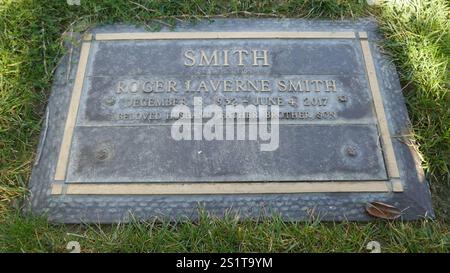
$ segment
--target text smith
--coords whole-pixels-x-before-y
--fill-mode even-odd
[[[213,50],[212,52],[208,52],[204,50],[186,50],[183,55],[184,57],[184,65],[189,67],[198,66],[215,66],[219,67],[238,66],[261,66],[265,67],[270,66],[269,59],[269,50],[249,49],[237,49],[235,50]]]

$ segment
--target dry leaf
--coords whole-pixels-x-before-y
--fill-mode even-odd
[[[391,220],[395,219],[401,216],[401,211],[397,208],[391,205],[380,202],[372,202],[366,204],[366,210],[370,215],[375,217],[384,219]]]

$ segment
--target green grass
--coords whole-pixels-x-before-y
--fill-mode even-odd
[[[396,63],[401,76],[410,116],[414,130],[414,144],[423,156],[423,167],[431,184],[433,195],[434,205],[440,216],[449,219],[450,215],[450,177],[449,170],[450,148],[450,115],[449,90],[450,86],[448,64],[450,53],[450,29],[449,6],[445,6],[445,1],[425,1],[411,0],[409,5],[387,5],[378,11],[381,27],[387,38],[386,46]]]
[[[380,243],[382,252],[445,252],[450,248],[449,227],[441,223],[425,221],[414,223],[400,223],[378,222],[366,224],[350,223],[327,224],[314,221],[303,223],[287,223],[276,217],[268,219],[260,219],[260,222],[245,220],[229,215],[223,219],[208,216],[204,212],[198,222],[183,221],[175,225],[153,221],[144,223],[133,222],[129,224],[115,225],[50,225],[44,218],[24,217],[16,213],[10,213],[5,220],[8,224],[0,225],[1,240],[0,251],[17,252],[63,252],[69,241],[79,241],[82,252],[237,252],[362,252],[369,252],[366,248],[367,243],[374,240]]]
[[[364,251],[368,241],[377,240],[382,244],[382,251],[403,252],[439,251],[449,252],[450,248],[450,178],[449,174],[450,142],[450,115],[448,69],[450,42],[449,7],[444,0],[404,1],[407,5],[385,3],[380,7],[369,7],[362,1],[308,1],[304,0],[246,1],[139,1],[112,0],[106,1],[82,0],[82,6],[68,6],[65,1],[41,0],[0,0],[0,252],[65,251],[65,244],[71,240],[79,240],[83,251],[231,251],[321,251]],[[422,155],[424,168],[431,185],[434,204],[437,212],[437,220],[412,222],[339,223],[333,224],[316,222],[298,223],[283,223],[279,218],[265,219],[260,223],[249,221],[238,222],[236,217],[230,216],[222,220],[205,216],[198,222],[185,221],[174,226],[164,223],[133,223],[119,226],[73,225],[50,225],[43,218],[21,215],[18,211],[19,202],[27,193],[27,186],[47,98],[50,90],[52,73],[64,51],[62,33],[68,30],[82,31],[97,24],[120,22],[143,24],[153,27],[175,24],[179,20],[194,20],[215,17],[279,17],[345,19],[356,18],[373,14],[378,20],[386,39],[385,48],[392,56],[400,74],[414,131],[414,140],[409,139]],[[147,23],[154,18],[157,23]]]

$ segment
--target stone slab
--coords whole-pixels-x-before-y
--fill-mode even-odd
[[[429,190],[414,150],[404,143],[410,125],[395,68],[387,56],[381,54],[377,44],[380,40],[375,23],[369,20],[332,22],[328,21],[232,19],[178,25],[175,30],[151,32],[139,27],[124,25],[113,25],[94,28],[77,43],[67,45],[71,53],[65,56],[56,72],[30,184],[31,196],[28,205],[34,213],[46,214],[50,221],[71,223],[84,222],[113,222],[128,221],[132,215],[140,220],[160,217],[175,220],[186,217],[196,219],[199,205],[217,216],[229,211],[237,212],[243,217],[256,218],[263,214],[280,214],[287,220],[305,220],[313,216],[326,220],[372,220],[364,211],[364,203],[374,201],[387,202],[405,211],[402,216],[406,220],[433,216]],[[176,141],[169,136],[173,120],[167,118],[173,106],[181,101],[192,109],[194,97],[202,97],[204,104],[217,104],[224,107],[229,103],[255,105],[276,101],[280,108],[280,139],[278,149],[272,152],[260,151],[261,140],[216,140]],[[268,50],[267,65],[246,55],[242,61],[236,53],[225,61],[223,51],[254,50]],[[218,65],[201,63],[201,51],[210,58],[217,51]]]

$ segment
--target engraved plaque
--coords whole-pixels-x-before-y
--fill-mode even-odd
[[[131,213],[140,218],[194,216],[199,203],[217,215],[232,208],[249,217],[257,216],[263,210],[280,213],[286,218],[307,219],[312,208],[329,220],[349,219],[366,220],[364,202],[385,201],[408,209],[402,217],[412,219],[432,213],[427,186],[413,152],[394,137],[407,131],[408,119],[395,70],[390,62],[377,51],[375,24],[368,22],[350,23],[256,20],[224,20],[209,24],[179,26],[175,31],[152,32],[125,26],[107,26],[82,35],[79,44],[70,45],[74,54],[66,56],[57,73],[31,181],[32,198],[31,206],[34,211],[49,211],[50,220],[65,222],[92,221],[111,222],[127,220]],[[237,109],[245,109],[244,113],[230,112]],[[256,112],[273,109],[277,111]]]

